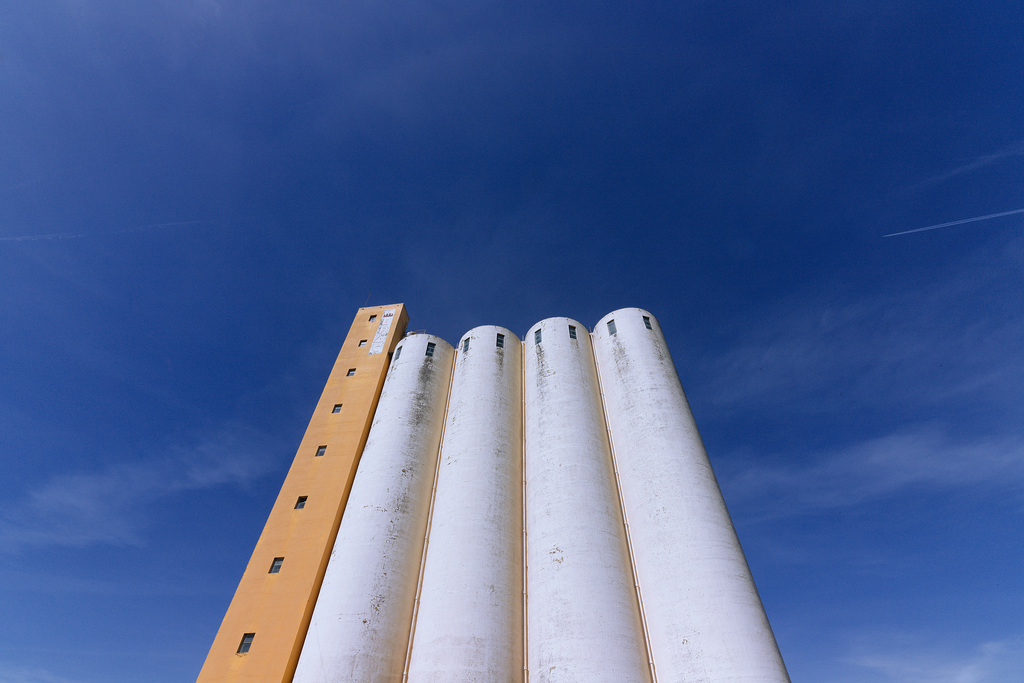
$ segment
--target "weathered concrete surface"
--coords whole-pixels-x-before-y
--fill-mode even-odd
[[[789,681],[788,675],[657,320],[647,311],[632,308],[619,310],[604,317],[595,327],[594,340],[623,500],[658,683],[681,681],[750,682]],[[615,321],[616,334],[610,334],[607,322]],[[652,326],[649,330],[644,322],[645,315]]]
[[[512,332],[502,327],[482,326],[467,332],[457,345],[456,360],[442,448],[417,619],[410,662],[409,681],[418,682],[522,681],[523,673],[522,423],[522,345]],[[496,345],[497,335],[503,335],[503,349]]]
[[[407,660],[410,681],[522,681],[524,653],[531,681],[650,681],[649,646],[658,681],[789,681],[786,671],[656,318],[641,309],[622,309],[604,317],[593,333],[568,318],[550,318],[532,327],[522,343],[507,329],[490,326],[473,329],[460,340],[453,376],[450,372],[456,352],[442,340],[423,334],[406,338],[388,376],[296,672],[295,681],[400,681]],[[437,481],[428,546],[423,547],[435,470]],[[408,650],[418,580],[421,586],[411,654]],[[524,644],[523,570],[526,574],[526,640]],[[436,457],[443,423],[445,434],[440,461]],[[633,578],[641,587],[643,623]],[[423,355],[428,343],[436,344],[433,359]],[[504,349],[494,342],[504,334]]]
[[[566,318],[551,318],[534,325],[525,338],[525,444],[527,536],[528,656],[530,681],[621,682],[649,681],[649,672],[622,518],[615,485],[589,333],[583,325]],[[577,339],[570,339],[569,326],[576,326]],[[536,331],[541,330],[541,342],[536,343]]]
[[[399,342],[400,354],[389,369],[316,605],[294,676],[295,683],[346,681],[377,682],[402,680],[429,506],[454,352],[449,343],[430,335],[412,335]],[[429,342],[435,345],[432,358],[424,355]]]

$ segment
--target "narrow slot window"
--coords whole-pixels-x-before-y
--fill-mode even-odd
[[[395,351],[394,353],[393,360],[397,361],[400,356],[402,349],[402,347],[398,347]]]
[[[307,496],[299,496],[295,504],[294,509],[304,509],[305,505],[308,498]]]
[[[570,340],[571,339],[577,339],[577,331],[575,326],[569,325],[568,327]]]
[[[272,564],[268,573],[279,573],[283,564],[284,557],[278,557],[274,558]]]
[[[542,330],[538,328],[535,332],[534,337],[535,344],[540,344],[542,340]]]
[[[643,319],[645,326],[648,330],[652,330],[653,329],[651,323],[650,318],[647,316],[643,316]]]
[[[244,654],[249,651],[254,638],[255,633],[245,633],[243,637],[237,650],[237,654]]]
[[[350,377],[355,375],[356,373],[356,368],[352,368],[347,371],[347,376]]]
[[[318,457],[324,456],[326,451],[327,446],[326,445],[322,445],[318,447],[315,455]]]
[[[363,339],[365,340],[360,340],[358,343],[358,347],[365,347],[367,343],[367,340]]]
[[[433,357],[435,348],[435,343],[430,343],[428,342],[424,356]]]
[[[377,316],[374,314],[369,317],[369,322],[373,322],[376,320]]]
[[[463,340],[462,349],[463,353],[468,352],[469,344],[470,344],[470,340],[467,336],[467,338]]]
[[[607,324],[608,330],[610,335],[615,335],[616,333],[616,328],[615,321],[613,320],[609,320]]]
[[[496,348],[504,348],[504,342],[505,338],[503,334],[498,333],[496,336]]]
[[[336,414],[341,412],[342,406],[344,404],[334,404],[332,411],[332,413]]]

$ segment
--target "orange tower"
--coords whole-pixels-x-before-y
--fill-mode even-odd
[[[408,319],[404,304],[359,309],[331,372],[287,476],[198,677],[198,683],[237,681],[291,682],[359,460],[363,450],[395,345],[402,339]]]

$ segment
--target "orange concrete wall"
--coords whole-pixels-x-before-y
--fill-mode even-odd
[[[290,469],[197,680],[202,683],[234,681],[285,683],[291,681],[372,419],[394,347],[404,334],[408,317],[403,304],[360,308],[347,336]],[[374,336],[387,311],[394,309],[394,316],[379,353],[374,354]],[[251,647],[245,655],[236,653],[245,633],[255,633]],[[268,573],[274,559],[285,558],[279,573]],[[294,509],[299,496],[308,496],[304,509]],[[324,456],[316,457],[318,446],[327,446]],[[332,413],[335,403],[343,405],[339,413]],[[350,368],[356,369],[355,376],[346,376]]]

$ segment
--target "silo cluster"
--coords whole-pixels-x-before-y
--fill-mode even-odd
[[[337,681],[611,681],[789,681],[787,673],[656,318],[634,307],[609,314],[592,331],[569,318],[550,318],[534,325],[521,340],[505,327],[485,326],[472,329],[454,347],[435,336],[409,334],[396,346],[293,678],[298,683]]]

